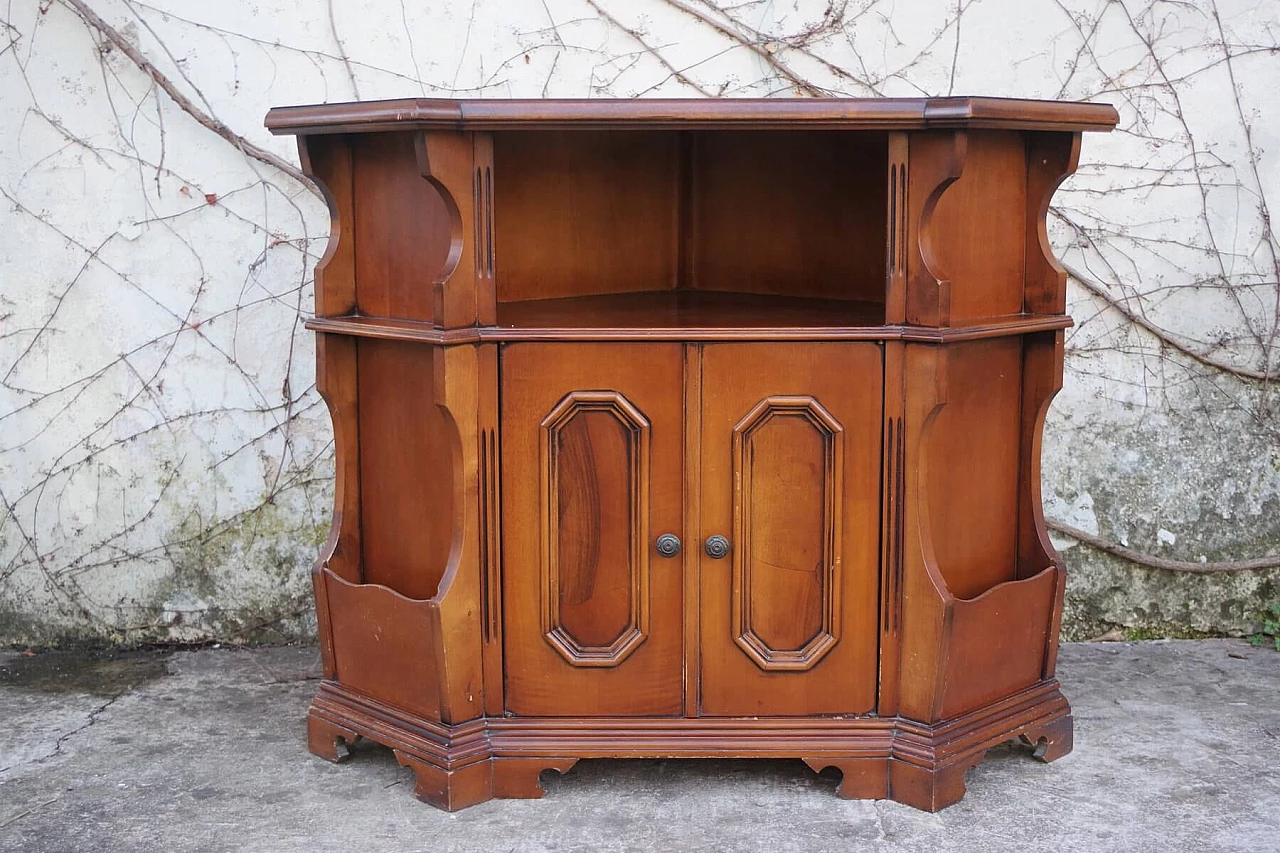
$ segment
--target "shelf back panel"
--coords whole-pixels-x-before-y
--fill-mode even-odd
[[[692,147],[691,229],[690,289],[884,303],[886,258],[887,138],[886,134],[832,131],[708,131],[695,134]]]
[[[498,301],[508,301],[674,289],[677,264],[677,137],[671,132],[534,132],[497,133],[494,137],[494,205]]]
[[[885,299],[888,137],[885,133],[824,131],[521,131],[494,133],[494,200],[497,298],[499,303],[677,290],[849,301],[883,305]]]

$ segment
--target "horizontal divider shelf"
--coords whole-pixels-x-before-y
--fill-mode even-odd
[[[674,327],[587,327],[583,326],[531,327],[479,326],[444,330],[427,323],[354,315],[309,318],[304,324],[307,329],[323,333],[415,342],[437,345],[456,345],[494,342],[549,341],[723,341],[750,340],[807,341],[834,340],[898,340],[910,342],[945,343],[1024,334],[1069,328],[1074,324],[1069,316],[1021,314],[983,320],[969,324],[940,328],[902,325],[733,327],[724,326]]]

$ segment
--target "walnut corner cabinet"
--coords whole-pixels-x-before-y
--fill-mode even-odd
[[[1018,736],[1045,762],[1071,750],[1072,716],[1054,675],[1065,574],[1043,526],[1039,481],[1042,422],[1062,377],[1065,277],[1046,240],[1046,213],[1056,186],[1077,167],[1082,131],[1110,131],[1118,118],[1110,105],[969,98],[891,100],[409,100],[276,108],[265,119],[272,133],[297,135],[303,169],[323,188],[332,216],[331,238],[316,271],[317,384],[331,412],[336,442],[336,504],[331,533],[313,572],[325,677],[309,710],[309,749],[334,761],[359,737],[388,746],[415,774],[418,797],[450,811],[498,797],[540,797],[539,773],[596,757],[791,757],[844,774],[838,793],[939,810],[964,796],[965,774],[992,746]]]

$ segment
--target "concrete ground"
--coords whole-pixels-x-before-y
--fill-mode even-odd
[[[596,851],[1019,851],[1268,851],[1280,849],[1280,654],[1235,640],[1063,646],[1059,675],[1076,712],[1076,752],[1052,765],[1038,764],[1020,746],[999,747],[970,775],[967,799],[934,816],[893,803],[838,800],[833,779],[814,776],[799,761],[583,761],[564,778],[551,774],[543,801],[496,800],[450,815],[414,800],[411,777],[383,748],[362,744],[344,765],[330,765],[306,753],[303,716],[319,670],[317,650],[304,648],[97,655],[0,653],[0,851],[41,851]]]

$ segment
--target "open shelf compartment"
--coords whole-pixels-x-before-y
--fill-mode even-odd
[[[495,133],[493,202],[498,326],[509,328],[729,328],[877,326],[885,321],[888,134],[856,131],[657,131],[624,133],[605,131]]]

